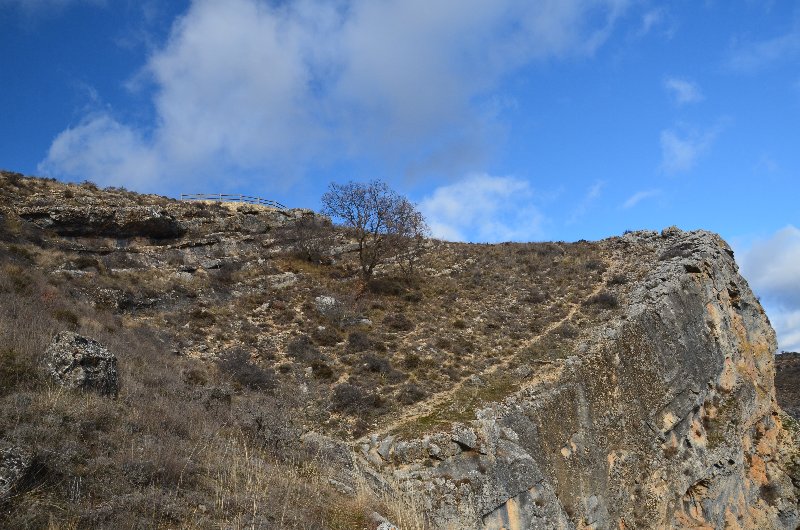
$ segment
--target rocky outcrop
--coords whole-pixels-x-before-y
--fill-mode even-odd
[[[796,451],[782,425],[773,388],[775,335],[759,303],[738,271],[730,247],[713,233],[671,231],[630,233],[616,242],[615,253],[651,257],[645,276],[631,287],[624,315],[592,330],[583,350],[559,363],[542,365],[519,392],[478,412],[476,420],[417,440],[375,436],[359,449],[364,459],[384,475],[424,493],[435,527],[547,529],[560,528],[795,528],[800,521],[796,492],[782,459]]]
[[[775,382],[777,398],[779,404],[781,408],[796,419],[800,420],[800,353],[794,352],[785,352],[776,356],[776,369]]]
[[[126,206],[116,207],[104,205],[48,205],[46,206],[29,206],[20,209],[19,214],[22,218],[31,221],[41,228],[50,229],[63,236],[100,236],[121,238],[142,237],[157,239],[164,239],[180,237],[186,232],[186,228],[169,213],[163,209],[152,206]]]
[[[0,504],[9,500],[12,495],[21,490],[32,468],[33,456],[30,452],[19,447],[8,447],[0,450]]]
[[[117,370],[117,360],[114,354],[95,341],[72,332],[63,332],[58,334],[45,353],[48,373],[52,379],[67,388],[93,391],[102,395],[117,396],[119,389],[119,382]]]

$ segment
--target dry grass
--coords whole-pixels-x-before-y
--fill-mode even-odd
[[[239,357],[225,370],[171,354],[170,338],[126,318],[121,318],[74,300],[64,287],[51,285],[41,274],[5,262],[0,279],[0,417],[1,442],[31,448],[37,455],[33,488],[18,495],[0,512],[0,526],[11,528],[73,528],[96,527],[131,528],[362,528],[369,509],[336,492],[324,479],[313,456],[304,454],[290,420],[299,417],[290,398],[283,398],[274,388],[265,394],[261,373],[244,372]],[[122,388],[117,400],[86,393],[66,391],[48,381],[43,372],[41,355],[55,333],[68,327],[95,338],[118,355]],[[68,322],[59,316],[66,311],[80,316],[77,322]],[[301,506],[296,499],[307,499]]]
[[[212,204],[184,203],[89,185],[68,185],[1,174],[0,235],[0,431],[6,442],[35,446],[42,456],[47,478],[38,489],[17,500],[5,523],[18,526],[221,527],[353,528],[367,505],[379,508],[403,528],[422,528],[420,499],[407,499],[401,488],[364,497],[357,508],[327,485],[321,465],[299,450],[298,434],[309,426],[348,440],[400,423],[409,436],[474,418],[475,409],[519,390],[524,378],[504,368],[558,361],[573,353],[587,331],[624,305],[627,279],[635,282],[636,270],[614,270],[609,244],[588,242],[484,245],[431,242],[413,277],[404,275],[397,263],[387,263],[366,285],[360,278],[355,254],[327,255],[331,247],[348,243],[345,233],[322,226],[242,232],[251,214]],[[165,208],[189,227],[180,241],[152,241],[142,238],[62,238],[15,216],[18,206],[99,203],[110,206],[153,205]],[[118,400],[58,394],[40,374],[41,355],[54,334],[68,328],[98,340],[118,355],[122,387]],[[316,500],[282,516],[290,496]],[[317,297],[334,297],[335,305],[319,309]],[[220,259],[220,268],[203,269],[202,262]],[[303,245],[305,233],[313,234],[314,246]],[[296,281],[281,284],[287,272]],[[474,374],[482,384],[468,384]]]

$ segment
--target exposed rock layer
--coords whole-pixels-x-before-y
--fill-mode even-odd
[[[22,208],[19,213],[22,218],[33,222],[43,228],[51,229],[60,235],[69,236],[106,236],[122,238],[135,237],[147,237],[157,239],[173,238],[181,236],[186,232],[186,228],[167,212],[153,206],[136,206],[116,207],[96,205],[68,206],[58,206],[49,205]]]
[[[684,233],[673,230],[659,234],[646,232],[626,235],[618,243],[616,253],[653,256],[652,268],[643,280],[632,286],[624,317],[596,328],[586,350],[557,365],[544,365],[539,370],[554,372],[540,384],[531,384],[505,401],[481,410],[475,422],[417,440],[401,441],[392,436],[374,438],[362,448],[363,454],[384,474],[426,491],[435,527],[530,528],[795,528],[800,521],[791,477],[782,461],[796,449],[782,428],[773,388],[775,337],[763,311],[738,271],[731,250],[718,236],[705,232]]]

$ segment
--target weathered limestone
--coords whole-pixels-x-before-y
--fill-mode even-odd
[[[61,332],[54,340],[45,353],[48,374],[57,382],[63,386],[72,389],[89,390],[104,395],[117,396],[119,389],[119,382],[117,370],[117,360],[115,356],[96,341],[81,336],[72,332]]]
[[[592,333],[594,338],[580,354],[569,358],[554,383],[529,386],[502,402],[480,410],[474,422],[416,440],[374,436],[359,451],[382,475],[427,490],[425,497],[435,527],[500,529],[607,528],[795,528],[800,522],[796,491],[781,459],[797,451],[786,447],[788,436],[782,428],[773,388],[775,336],[761,307],[739,273],[729,246],[716,235],[702,231],[686,233],[674,228],[663,231],[628,234],[616,242],[620,260],[624,254],[654,256],[648,274],[632,287],[623,319],[614,319]]]
[[[174,216],[162,209],[151,206],[133,206],[115,207],[100,205],[48,205],[25,207],[20,209],[19,213],[22,218],[29,220],[41,227],[51,229],[60,235],[69,236],[104,236],[121,238],[138,237],[147,237],[155,239],[177,238],[183,235],[187,230]]]
[[[5,502],[18,490],[25,480],[31,469],[33,460],[33,456],[31,452],[19,447],[7,447],[0,450],[0,504]]]

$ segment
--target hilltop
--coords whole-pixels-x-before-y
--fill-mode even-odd
[[[609,528],[737,524],[745,528],[792,528],[798,524],[796,423],[778,409],[774,388],[774,332],[737,268],[730,247],[713,233],[672,230],[634,232],[600,241],[482,245],[430,240],[414,275],[388,261],[368,283],[361,278],[350,235],[308,209],[275,209],[242,203],[188,202],[83,184],[67,184],[2,172],[0,179],[0,336],[2,340],[0,444],[18,449],[28,462],[26,475],[4,502],[3,517],[9,526],[194,527],[220,526],[360,528],[373,524],[375,511],[403,527]],[[117,397],[63,390],[43,370],[47,348],[61,330],[95,339],[118,358],[119,388]]]

